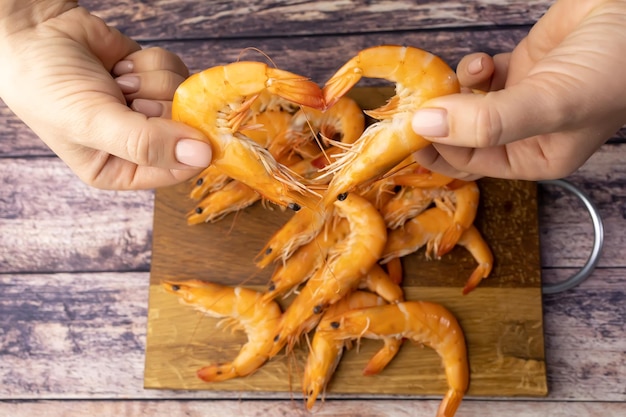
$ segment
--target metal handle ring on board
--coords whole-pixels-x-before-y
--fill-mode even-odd
[[[539,184],[546,185],[554,185],[565,189],[579,198],[585,205],[591,217],[594,230],[594,244],[590,255],[586,262],[580,270],[569,278],[561,282],[553,284],[542,285],[542,294],[554,294],[566,291],[578,285],[588,278],[595,268],[600,258],[601,251],[604,243],[604,230],[602,220],[597,208],[586,194],[577,187],[565,180],[558,179],[556,180],[548,180],[538,181]]]

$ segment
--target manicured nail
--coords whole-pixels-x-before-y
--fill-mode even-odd
[[[418,134],[427,137],[443,137],[447,136],[449,131],[448,127],[447,112],[445,109],[433,108],[424,108],[415,112],[412,121],[412,129]]]
[[[183,164],[194,167],[206,167],[211,163],[212,155],[212,151],[210,145],[195,139],[180,139],[176,145],[175,150],[175,156],[178,161]]]
[[[143,99],[134,99],[131,105],[132,109],[149,117],[158,117],[163,116],[163,105],[159,102],[151,100]]]
[[[483,57],[479,57],[474,60],[467,65],[467,70],[469,74],[474,75],[479,74],[483,69]]]
[[[117,63],[114,67],[112,73],[119,76],[125,74],[127,74],[133,72],[134,67],[134,63],[131,61],[126,60],[122,60]]]
[[[140,79],[135,76],[131,76],[125,75],[115,79],[123,93],[126,94],[134,93],[138,91],[140,86]]]

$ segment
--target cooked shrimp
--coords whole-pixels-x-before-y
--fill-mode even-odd
[[[228,175],[219,170],[216,166],[212,165],[204,169],[202,172],[192,179],[193,186],[189,197],[194,200],[200,200],[210,193],[218,190],[224,187],[231,179]]]
[[[259,292],[241,287],[230,287],[198,280],[189,280],[185,281],[166,281],[161,284],[167,292],[177,295],[183,303],[190,305],[212,317],[234,319],[242,326],[249,340],[242,347],[235,359],[231,362],[211,364],[200,369],[197,374],[203,380],[208,382],[221,381],[251,374],[267,361],[269,351],[273,346],[271,338],[281,317],[281,310],[278,304],[273,301],[263,302]]]
[[[347,92],[363,77],[382,78],[396,83],[396,94],[386,105],[365,113],[381,121],[369,126],[349,151],[328,167],[328,175],[334,175],[324,199],[324,207],[330,206],[337,195],[350,190],[361,184],[381,176],[412,153],[430,143],[414,132],[411,126],[412,113],[425,101],[435,97],[459,92],[460,88],[455,73],[443,60],[421,49],[410,47],[387,45],[365,49],[339,69],[324,86],[324,97],[329,107]]]
[[[300,336],[314,327],[326,307],[336,302],[357,286],[362,277],[368,273],[380,258],[387,236],[384,221],[373,205],[363,198],[353,193],[341,195],[335,203],[335,215],[346,218],[349,224],[350,230],[346,237],[330,250],[325,264],[309,279],[285,312],[274,336],[275,346],[270,355],[274,357],[287,342],[290,350]]]
[[[440,240],[444,234],[453,224],[453,217],[439,207],[434,207],[427,210],[405,223],[404,227],[389,232],[387,243],[383,251],[381,263],[386,263],[391,259],[401,257],[414,252],[426,245],[426,258],[436,257]],[[467,249],[479,264],[470,276],[463,290],[464,295],[476,287],[480,281],[490,275],[493,265],[493,254],[485,240],[472,224],[461,236],[457,243]]]
[[[442,359],[449,388],[437,412],[437,417],[453,417],[468,387],[469,381],[469,370],[466,344],[463,331],[454,315],[440,304],[416,301],[407,301],[401,303],[358,309],[328,317],[317,327],[317,333],[327,333],[340,340],[362,338],[379,339],[385,337],[406,338],[434,349]]]
[[[365,127],[365,117],[359,105],[352,99],[348,97],[342,97],[333,106],[325,110],[303,107],[292,116],[288,127],[272,145],[269,149],[280,147],[283,151],[288,150],[293,150],[302,156],[310,158],[318,155],[322,149],[339,142],[347,144],[355,142],[363,132]]]
[[[476,181],[464,181],[457,180],[447,185],[441,192],[441,196],[434,201],[436,201],[449,209],[453,214],[453,222],[444,233],[441,239],[436,255],[441,256],[450,251],[455,245],[464,231],[468,229],[474,222],[478,208],[480,192]]]
[[[301,76],[282,70],[271,68],[260,62],[238,62],[227,65],[210,68],[191,76],[178,87],[173,100],[172,118],[201,130],[208,138],[212,147],[213,155],[212,164],[227,175],[244,183],[272,202],[298,210],[304,206],[314,207],[318,199],[284,167],[276,162],[267,150],[239,132],[241,125],[248,119],[248,110],[260,93],[266,91],[296,103],[315,108],[323,108],[325,104],[319,87],[314,83]]]
[[[192,225],[208,222],[215,222],[232,212],[240,210],[253,204],[258,201],[261,197],[256,191],[239,181],[233,180],[228,183],[221,189],[211,193],[202,200],[192,211],[187,214],[187,224]]]
[[[342,219],[338,222],[331,222],[336,224],[327,224],[325,228],[310,242],[300,247],[288,258],[284,262],[279,264],[273,273],[268,286],[267,290],[263,296],[266,299],[272,299],[285,294],[304,282],[322,266],[331,248],[336,245],[338,241],[344,239],[349,229],[347,221]]]
[[[326,212],[320,212],[304,206],[302,209],[298,211],[279,229],[275,232],[262,249],[256,256],[256,266],[262,269],[278,259],[286,260],[301,246],[309,242],[316,237],[322,228],[328,217]]]
[[[315,332],[310,345],[310,349],[305,366],[302,387],[306,400],[306,408],[311,410],[320,393],[324,392],[339,363],[344,350],[345,341],[333,337],[334,333],[324,332]],[[320,325],[324,328],[328,324],[326,318],[357,308],[369,307],[386,304],[385,300],[373,293],[362,291],[355,291],[328,308],[320,320]],[[385,359],[388,363],[398,350],[394,352],[390,349]],[[383,354],[379,354],[381,359],[377,358],[376,368],[380,366],[378,362],[382,363]],[[372,365],[372,369],[366,368],[367,372],[376,371]],[[399,341],[394,338],[395,343]]]
[[[404,186],[392,197],[386,203],[380,210],[389,229],[395,229],[403,226],[405,222],[427,209],[431,205],[433,201],[440,193],[439,189]]]

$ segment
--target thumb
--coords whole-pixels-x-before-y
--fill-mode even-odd
[[[521,139],[541,134],[553,132],[563,129],[564,120],[570,120],[575,109],[567,103],[577,102],[569,98],[570,92],[566,91],[540,79],[534,80],[527,79],[520,83],[501,90],[484,94],[458,94],[441,97],[427,101],[414,115],[412,121],[413,130],[433,142],[465,147],[480,148],[506,144]]]
[[[141,166],[146,166],[169,169],[194,169],[206,167],[211,163],[212,150],[208,140],[201,132],[185,124],[161,117],[147,117],[140,113],[133,111],[121,103],[110,102],[106,105],[95,108],[90,118],[88,134],[84,135],[79,141],[82,145],[108,153]]]

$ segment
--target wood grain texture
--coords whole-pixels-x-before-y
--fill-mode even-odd
[[[149,3],[126,0],[117,0],[105,4],[92,0],[80,2],[85,7],[129,36],[145,40],[155,39],[261,37],[280,32],[282,36],[335,34],[447,28],[481,27],[530,25],[540,18],[553,2],[547,0],[517,1],[497,0],[493,1],[479,0],[461,2],[448,0],[430,0],[417,2],[388,0],[374,2],[362,0],[352,0],[339,2],[327,1],[281,1],[245,0],[199,2],[190,0],[180,1],[163,0]]]
[[[109,271],[148,270],[151,253],[153,199],[153,192],[115,192],[96,190],[86,186],[57,158],[0,159],[0,273],[59,271]],[[601,267],[626,267],[626,258],[620,254],[626,244],[626,237],[622,231],[626,222],[626,174],[623,162],[626,158],[626,145],[604,145],[582,168],[567,179],[590,195],[600,211],[605,227],[605,244],[600,262]],[[539,187],[539,217],[542,266],[548,268],[557,267],[576,268],[584,264],[592,248],[592,225],[585,210],[576,198],[556,188]]]
[[[48,416],[227,415],[256,416],[306,415],[298,398],[268,393],[146,390],[143,386],[153,193],[112,193],[92,190],[80,183],[60,160],[0,102],[0,417]],[[263,49],[284,68],[299,71],[322,83],[348,55],[366,46],[382,43],[407,43],[433,50],[454,65],[466,53],[480,49],[490,53],[510,50],[553,1],[535,0],[530,2],[495,0],[397,2],[393,1],[297,2],[156,0],[152,1],[114,0],[108,3],[84,0],[83,4],[146,46],[161,46],[180,54],[193,71],[237,59],[242,49],[255,45]],[[564,294],[544,297],[546,363],[550,393],[545,400],[464,401],[457,416],[623,416],[626,402],[626,310],[624,235],[626,212],[625,191],[626,130],[622,130],[569,179],[591,195],[601,211],[606,229],[606,244],[599,268],[579,287]],[[563,280],[583,264],[591,247],[589,223],[578,201],[557,189],[539,188],[542,276],[548,282]],[[315,416],[433,416],[440,400],[381,398],[368,401],[362,397],[334,395]],[[320,7],[319,14],[306,11]]]
[[[547,392],[543,343],[541,299],[539,288],[508,289],[494,288],[477,289],[470,296],[460,297],[456,288],[432,287],[405,287],[406,300],[424,300],[443,304],[455,314],[465,332],[471,369],[469,396],[498,397],[524,396],[528,397],[545,396]],[[279,355],[248,377],[210,384],[197,379],[196,371],[210,362],[217,363],[234,358],[245,339],[242,333],[232,334],[216,328],[219,320],[204,317],[191,308],[180,305],[177,298],[165,293],[159,285],[151,285],[150,292],[146,357],[145,388],[222,391],[271,391],[300,393],[302,372],[308,350],[300,347],[290,356]],[[381,374],[365,378],[361,373],[368,361],[382,344],[375,341],[362,340],[358,353],[355,348],[344,354],[328,388],[328,394],[351,394],[442,395],[448,389],[440,358],[432,351],[406,342],[393,361]],[[507,301],[513,297],[517,300],[514,305]]]
[[[230,416],[263,417],[295,416],[338,417],[402,417],[431,416],[435,415],[439,401],[431,400],[387,400],[365,401],[360,400],[342,401],[329,400],[313,413],[304,412],[298,401],[251,401],[225,400],[215,401],[205,400],[183,401],[128,401],[42,401],[18,403],[0,403],[0,417],[31,417],[35,415],[43,415],[47,417],[120,416],[145,416],[164,417],[175,416],[198,417]],[[493,402],[466,400],[461,405],[455,417],[472,417],[476,416],[489,417],[513,416],[520,417],[572,417],[623,417],[624,407],[623,403],[600,402],[558,402],[510,401]]]
[[[81,273],[0,275],[0,400],[37,399],[104,399],[267,398],[291,398],[289,393],[277,394],[243,392],[144,390],[144,352],[146,339],[149,273],[139,273]],[[626,364],[624,355],[626,339],[626,291],[623,285],[623,270],[619,268],[601,268],[580,287],[565,294],[545,297],[544,318],[547,374],[549,391],[548,400],[626,401]],[[568,270],[544,269],[543,274],[553,279],[563,279]]]
[[[148,270],[151,255],[152,223],[151,213],[154,195],[151,191],[133,192],[102,191],[86,186],[57,158],[25,159],[12,159],[2,158],[0,162],[0,253],[0,272],[6,273],[43,271],[110,270]]]

